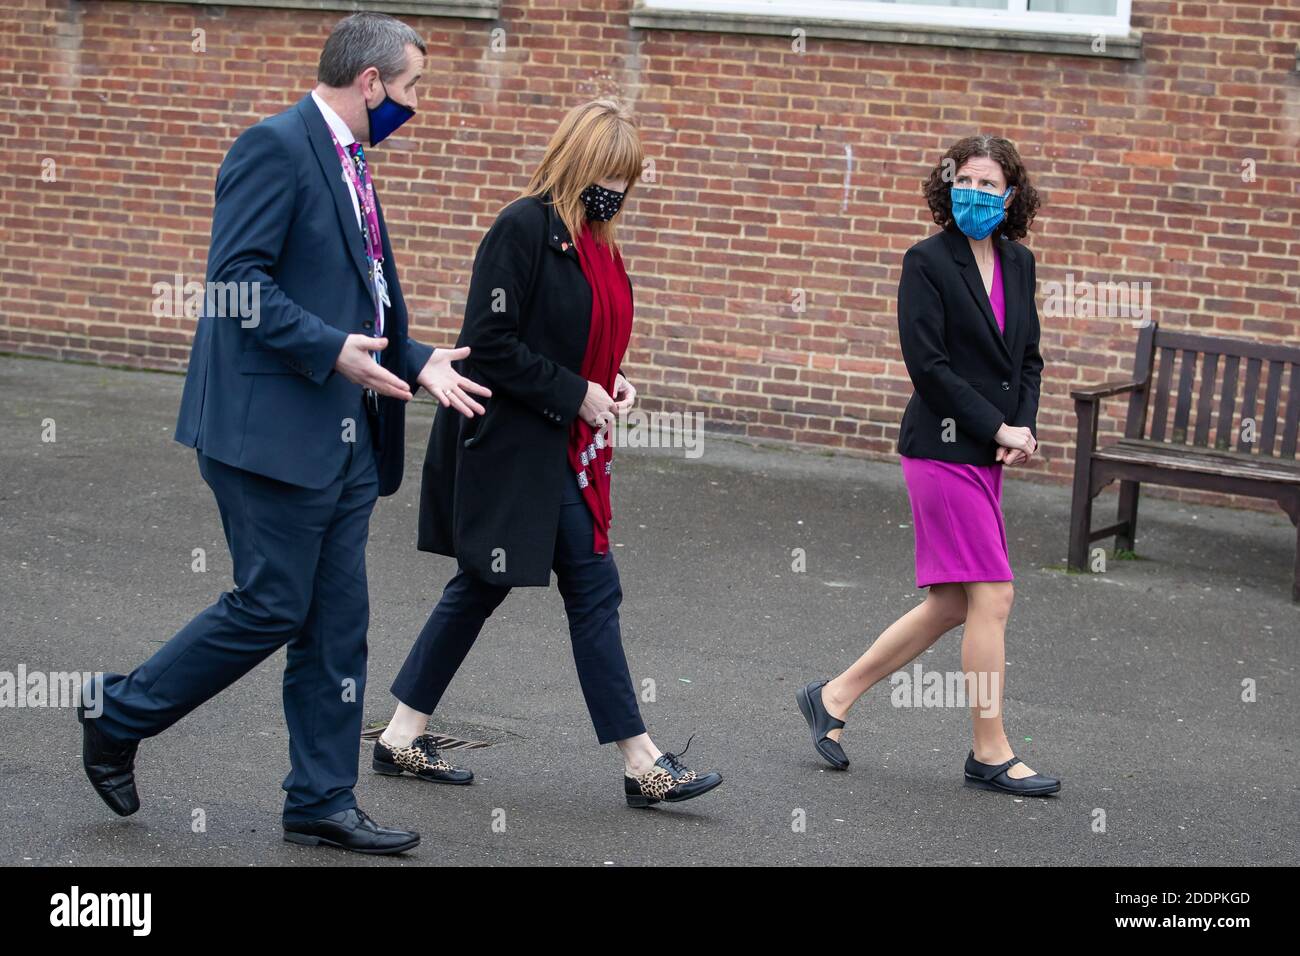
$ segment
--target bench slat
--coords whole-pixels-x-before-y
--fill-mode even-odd
[[[1300,362],[1300,348],[1274,343],[1202,335],[1157,329],[1156,346],[1195,351],[1213,351],[1223,354],[1235,354],[1245,358],[1255,358],[1267,361]]]
[[[1183,350],[1173,428],[1171,439],[1174,444],[1187,444],[1187,433],[1192,401],[1192,393],[1199,353],[1189,350]]]
[[[1206,447],[1209,442],[1209,432],[1213,398],[1220,355],[1213,352],[1205,352],[1203,356],[1199,400],[1197,404],[1196,424],[1192,445]]]
[[[1231,449],[1240,356],[1228,355],[1225,360],[1222,394],[1218,415],[1218,425],[1215,444],[1216,449],[1227,450]]]
[[[1154,355],[1153,344],[1157,326],[1152,322],[1140,331],[1134,358],[1133,376],[1135,381],[1141,381],[1141,385],[1133,390],[1130,395],[1124,431],[1126,437],[1140,438],[1144,436],[1147,423]]]
[[[1156,403],[1151,431],[1151,438],[1160,441],[1164,440],[1168,415],[1169,400],[1171,383],[1171,368],[1174,362],[1176,354],[1172,348],[1161,348],[1160,353],[1160,361],[1155,398]]]
[[[1279,361],[1271,361],[1269,365],[1269,371],[1263,412],[1258,430],[1258,454],[1264,457],[1272,457],[1275,441],[1279,399],[1284,363]]]
[[[1250,358],[1247,363],[1247,367],[1241,412],[1241,420],[1244,426],[1239,429],[1237,447],[1238,451],[1248,453],[1253,449],[1254,443],[1247,440],[1244,424],[1248,419],[1254,421],[1260,376],[1261,360],[1257,358]]]
[[[1265,480],[1300,485],[1300,462],[1275,459],[1262,459],[1258,456],[1173,445],[1147,440],[1123,439],[1115,443],[1105,446],[1095,451],[1094,458],[1104,460],[1152,465],[1170,470]]]
[[[1295,459],[1297,449],[1297,431],[1300,426],[1300,364],[1292,363],[1290,367],[1290,376],[1289,391],[1282,443],[1280,454],[1282,459]]]

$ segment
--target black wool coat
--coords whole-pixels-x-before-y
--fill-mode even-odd
[[[548,586],[565,480],[574,480],[567,461],[568,431],[586,395],[588,382],[580,375],[590,328],[592,294],[569,234],[557,212],[540,196],[515,200],[501,212],[479,246],[474,262],[462,330],[456,344],[472,348],[458,370],[493,389],[493,396],[483,402],[487,414],[468,419],[452,409],[440,407],[435,414],[422,472],[418,543],[419,549],[456,557],[462,569],[486,581],[504,586]]]

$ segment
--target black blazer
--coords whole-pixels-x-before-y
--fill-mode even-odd
[[[461,373],[492,388],[493,396],[485,402],[486,415],[468,419],[448,408],[437,409],[423,466],[418,548],[456,557],[463,569],[484,580],[505,586],[543,586],[549,584],[564,481],[574,479],[567,466],[567,432],[587,393],[587,380],[580,374],[590,327],[592,295],[571,238],[558,214],[542,197],[516,199],[501,212],[476,251],[459,345],[472,349]]]
[[[1034,256],[1024,245],[998,237],[993,242],[1001,261],[1006,311],[1005,334],[1000,333],[968,240],[954,228],[934,235],[913,246],[904,256],[897,306],[902,355],[915,390],[903,415],[897,450],[904,456],[974,464],[994,464],[997,445],[992,438],[1003,423],[1035,429],[1043,362],[1039,350],[1040,327],[1034,297],[1036,278]]]

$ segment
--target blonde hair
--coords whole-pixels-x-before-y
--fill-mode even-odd
[[[614,99],[598,99],[575,107],[564,118],[549,142],[540,164],[522,195],[526,197],[547,194],[574,239],[585,223],[596,239],[612,247],[616,247],[614,222],[587,221],[580,194],[591,184],[607,178],[627,179],[629,192],[641,174],[644,154],[634,119],[626,106]]]

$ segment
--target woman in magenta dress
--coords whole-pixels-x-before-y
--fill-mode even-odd
[[[898,299],[898,319],[903,357],[915,389],[900,427],[899,449],[914,520],[916,587],[929,589],[925,600],[887,628],[861,657],[834,679],[812,681],[796,695],[818,753],[839,770],[850,765],[838,739],[850,707],[873,685],[911,662],[951,629],[963,624],[962,667],[973,723],[973,743],[964,768],[964,780],[971,786],[1031,796],[1057,793],[1061,781],[1033,771],[1015,756],[1003,725],[1001,703],[1005,669],[1004,634],[1013,599],[1013,577],[1000,502],[1003,467],[1026,465],[1037,451],[1035,428],[1041,372],[1034,257],[1019,241],[1026,235],[1040,202],[1013,144],[1002,138],[978,135],[953,144],[929,177],[924,192],[939,232],[914,246],[904,256]]]

